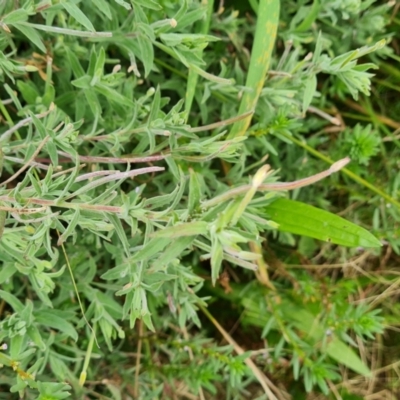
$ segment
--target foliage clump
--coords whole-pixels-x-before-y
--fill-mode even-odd
[[[386,127],[358,124],[345,128],[340,102],[364,99],[374,90],[372,79],[384,57],[396,57],[386,43],[391,37],[384,29],[389,22],[390,4],[379,6],[373,2],[345,1],[282,2],[276,1],[226,2],[224,10],[214,1],[183,0],[45,1],[1,2],[0,7],[0,155],[2,179],[0,186],[0,399],[12,393],[26,399],[51,400],[82,397],[141,398],[281,398],[307,393],[336,393],[346,370],[365,379],[370,376],[370,361],[362,349],[384,332],[386,309],[376,298],[376,287],[392,284],[373,271],[358,274],[362,267],[376,262],[383,241],[398,254],[398,181],[387,167],[390,190],[380,190],[376,177],[368,182],[362,179],[381,151],[399,155],[395,134],[383,139]],[[368,198],[366,212],[356,210],[344,219],[334,214]],[[325,267],[341,263],[341,273],[326,273]],[[331,134],[339,135],[335,144],[331,144]],[[313,262],[322,267],[312,273]],[[219,344],[219,333],[227,343]]]

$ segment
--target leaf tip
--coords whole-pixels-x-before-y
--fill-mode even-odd
[[[329,169],[329,171],[333,173],[336,172],[337,172],[348,164],[351,160],[349,157],[346,157],[338,161],[331,165],[331,166]]]

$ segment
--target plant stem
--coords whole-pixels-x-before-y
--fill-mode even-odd
[[[199,74],[191,68],[189,72],[187,83],[187,88],[185,98],[185,106],[186,118],[188,118],[191,108],[195,93]],[[201,3],[207,7],[206,15],[205,19],[201,23],[200,28],[198,33],[203,34],[207,34],[209,31],[214,4],[214,0],[203,0]],[[202,57],[202,52],[201,50],[199,56]]]
[[[85,355],[84,364],[80,375],[79,382],[79,386],[83,386],[86,380],[87,375],[87,371],[92,353],[96,335],[96,324],[94,324],[93,330],[92,330],[87,350]]]
[[[14,123],[3,102],[0,102],[0,110],[7,121],[8,122],[10,126],[14,126]]]
[[[358,183],[369,189],[400,209],[400,202],[395,199],[371,183],[360,177],[351,171],[343,167],[342,171],[343,173]],[[283,132],[280,132],[283,136],[297,145],[303,148],[318,158],[321,159],[330,164],[335,162],[329,158],[318,151],[309,146],[305,143],[295,138],[294,137]]]
[[[52,26],[36,24],[31,23],[27,22],[18,22],[22,25],[47,32],[66,35],[82,37],[89,38],[107,38],[112,37],[112,32],[97,32],[83,31],[64,28]]]
[[[292,182],[277,182],[262,184],[257,185],[257,191],[283,191],[292,190],[310,185],[317,182],[342,169],[350,160],[349,158],[345,158],[335,162],[328,159],[332,164],[329,169],[308,177]],[[202,208],[206,209],[231,199],[237,196],[249,193],[252,189],[252,184],[247,184],[232,189],[222,194],[202,203]]]

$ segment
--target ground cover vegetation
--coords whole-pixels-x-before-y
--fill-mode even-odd
[[[171,0],[24,0],[0,2],[0,346],[0,399],[303,399],[359,399],[398,398],[399,306],[398,300],[400,239],[399,232],[399,94],[400,88],[398,3],[372,0],[229,1]]]

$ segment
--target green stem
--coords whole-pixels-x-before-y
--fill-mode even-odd
[[[112,37],[112,32],[95,32],[75,30],[57,27],[30,23],[31,22],[19,22],[19,24],[33,28],[39,30],[52,33],[59,34],[89,38],[108,38]]]
[[[76,203],[36,198],[24,198],[24,205],[33,204],[49,207],[57,207],[73,209],[83,209],[98,212],[123,213],[123,207],[104,205],[95,205],[83,203]],[[16,208],[0,206],[2,210],[13,212],[19,212],[23,213],[24,208]],[[15,198],[8,196],[0,196],[0,201],[10,202],[13,203],[17,201]],[[24,213],[29,213],[28,211]]]
[[[159,59],[155,58],[155,63],[165,68],[170,71],[176,75],[186,79],[188,78],[188,75],[182,72]],[[229,99],[227,97],[216,90],[211,90],[211,92],[214,97],[215,98],[224,103],[227,103]],[[199,86],[202,88],[204,85]]]
[[[279,19],[280,0],[260,0],[259,4],[256,30],[253,44],[249,68],[247,76],[246,85],[250,90],[244,91],[239,110],[239,114],[243,114],[247,111],[255,109],[260,94],[263,87],[270,63],[272,52],[274,47]],[[246,131],[250,124],[252,116],[249,117],[233,125],[229,138],[232,138],[245,135]]]
[[[155,63],[161,66],[170,71],[176,75],[182,77],[183,79],[187,79],[187,75],[181,71],[175,68],[161,60],[162,59],[155,58]]]
[[[192,105],[197,85],[198,78],[199,74],[195,71],[193,69],[189,69],[189,73],[187,83],[187,88],[185,98],[185,106],[186,118],[188,118]],[[207,9],[205,19],[201,23],[199,31],[200,34],[206,34],[209,32],[211,20],[214,4],[214,0],[203,0],[202,4],[206,5]],[[199,55],[202,56],[202,50]]]
[[[10,126],[14,126],[14,123],[11,117],[2,101],[0,101],[0,110],[7,121],[8,122]]]
[[[83,386],[86,380],[87,375],[87,371],[91,357],[95,340],[96,334],[96,324],[94,324],[93,330],[92,330],[88,346],[85,357],[84,363],[80,377],[79,382],[80,386]]]

